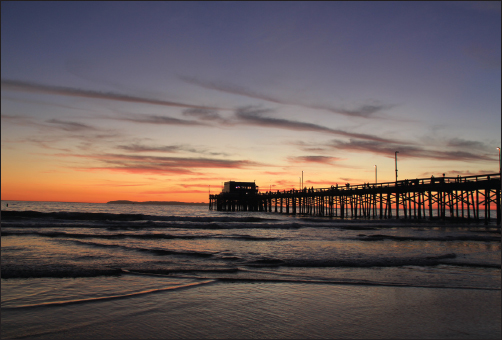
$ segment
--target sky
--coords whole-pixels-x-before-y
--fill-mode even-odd
[[[443,176],[450,177],[498,173],[501,141],[501,2],[466,1],[462,2],[361,2],[230,2],[45,2],[1,1],[1,200],[88,202],[100,203],[115,200],[208,202],[209,194],[219,193],[227,180],[256,182],[261,191],[298,189],[303,175],[304,187],[324,188],[338,185],[395,181],[396,154],[399,180]]]

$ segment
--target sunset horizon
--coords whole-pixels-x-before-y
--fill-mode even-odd
[[[1,235],[2,339],[240,339],[501,339],[501,258],[502,4],[498,1],[1,1]]]
[[[499,173],[501,111],[500,62],[500,7],[489,3],[387,3],[383,2],[273,3],[122,3],[6,3],[2,4],[2,158],[1,195],[3,200],[86,202],[105,203],[112,200],[207,202],[209,192],[217,193],[225,181],[255,181],[262,190],[296,190],[303,171],[305,186],[319,188],[348,183],[360,184],[373,182],[378,167],[378,182],[392,182],[395,177],[395,151],[400,179]]]

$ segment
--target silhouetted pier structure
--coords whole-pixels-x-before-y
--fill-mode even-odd
[[[435,177],[383,183],[372,183],[355,185],[333,186],[329,188],[306,188],[299,190],[258,192],[258,187],[252,182],[226,182],[224,190],[219,194],[210,195],[209,209],[221,211],[257,211],[345,218],[412,218],[416,219],[429,218],[456,218],[491,221],[491,209],[495,207],[497,224],[501,223],[501,186],[500,173],[487,175],[447,177]]]

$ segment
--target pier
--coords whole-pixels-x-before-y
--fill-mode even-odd
[[[486,175],[447,177],[436,177],[381,183],[370,183],[355,185],[332,186],[328,188],[304,188],[300,190],[291,190],[259,192],[258,188],[253,182],[227,182],[223,191],[219,194],[209,195],[209,209],[220,211],[258,211],[326,217],[351,218],[376,218],[439,219],[454,218],[470,220],[484,220],[487,224],[491,219],[491,209],[496,211],[497,225],[501,224],[501,181],[500,173]]]

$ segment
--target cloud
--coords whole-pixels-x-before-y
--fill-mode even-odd
[[[142,152],[156,152],[175,153],[181,151],[181,146],[177,145],[154,146],[147,146],[134,143],[136,144],[123,145],[117,146],[117,148],[122,150],[141,153]]]
[[[151,174],[194,174],[193,169],[212,168],[239,169],[258,166],[262,164],[246,160],[228,160],[222,159],[200,158],[166,157],[130,155],[120,154],[108,154],[79,155],[81,154],[59,154],[56,156],[65,157],[77,157],[100,162],[107,166],[92,166],[79,169],[92,171],[101,170],[117,171],[140,174],[150,173]]]
[[[6,115],[2,114],[2,119],[11,123],[26,126],[32,126],[44,129],[53,129],[66,131],[71,132],[81,132],[85,131],[89,132],[96,131],[103,131],[96,127],[89,125],[77,122],[57,119],[51,119],[47,120],[43,123],[32,117],[22,116],[18,116]]]
[[[56,119],[46,120],[47,123],[52,124],[57,127],[65,131],[73,132],[82,131],[96,131],[100,130],[96,128],[82,123],[68,121],[64,121]]]
[[[291,162],[300,163],[316,163],[332,165],[333,163],[342,159],[335,157],[322,156],[316,155],[314,156],[306,156],[290,157],[287,159]]]
[[[473,172],[469,170],[448,170],[441,173],[435,172],[425,172],[420,175],[420,178],[430,178],[431,176],[440,177],[441,177],[443,173],[444,173],[446,177],[452,177],[463,176],[461,177],[470,176],[475,176],[493,174],[495,170],[482,170],[474,172]]]
[[[37,128],[38,131],[30,133],[28,137],[20,135],[14,143],[33,143],[45,149],[68,151],[68,147],[75,143],[68,143],[69,140],[80,142],[79,149],[92,149],[99,145],[124,137],[121,133],[112,130],[99,128],[91,125],[73,121],[57,119],[51,119],[44,121],[40,121],[34,117],[2,115],[2,123],[6,121],[13,124]]]
[[[144,145],[136,143],[130,143],[132,144],[121,145],[117,146],[118,149],[127,151],[132,152],[140,153],[145,152],[160,152],[167,153],[188,152],[202,154],[206,154],[214,156],[223,155],[228,155],[224,153],[210,152],[205,149],[200,149],[193,147],[185,145],[162,145],[158,146],[148,145]]]
[[[338,129],[333,129],[319,125],[305,122],[271,117],[266,115],[274,111],[272,109],[253,107],[255,106],[247,106],[235,109],[234,116],[232,119],[226,119],[220,116],[216,110],[212,109],[189,109],[184,111],[183,115],[196,118],[198,120],[186,120],[164,116],[152,115],[131,114],[123,117],[114,117],[113,119],[137,123],[152,124],[178,125],[195,126],[217,126],[209,123],[212,122],[227,126],[244,125],[284,129],[298,131],[312,131],[333,134],[353,138],[382,142],[397,143],[398,141],[372,135],[349,132]]]
[[[188,181],[186,182],[197,181],[204,181],[202,182],[207,183],[210,181],[219,181],[219,182],[228,180],[227,178],[217,177],[210,177],[202,176],[204,177],[199,177],[185,178],[184,180]],[[221,185],[221,182],[220,184],[217,185]]]
[[[305,184],[318,185],[324,186],[324,188],[331,187],[329,186],[333,185],[337,184],[337,182],[332,180],[323,180],[317,181],[307,180],[303,183]]]
[[[1,119],[12,123],[24,126],[31,126],[40,128],[45,129],[57,130],[61,130],[69,132],[88,132],[103,131],[102,129],[89,125],[78,122],[56,119],[51,119],[47,120],[43,123],[33,117],[21,116],[6,115],[2,114]]]
[[[165,191],[145,191],[138,193],[141,194],[145,194],[160,195],[164,195],[183,194],[206,194],[209,192],[206,190],[167,190]]]
[[[159,105],[174,107],[194,108],[205,109],[215,109],[217,108],[198,105],[188,104],[154,99],[134,96],[110,92],[102,92],[90,90],[86,90],[60,86],[54,86],[14,80],[2,79],[1,84],[2,89],[6,90],[28,92],[51,94],[66,96],[100,99],[146,104]]]
[[[88,111],[88,109],[80,108],[68,105],[65,105],[52,102],[48,101],[38,100],[33,100],[25,98],[16,98],[8,96],[2,96],[2,100],[14,101],[15,102],[33,104],[38,106],[43,105],[45,105],[55,107],[60,107],[66,109],[78,110],[83,111]]]
[[[222,119],[217,110],[211,109],[190,108],[192,109],[187,109],[183,111],[183,115],[188,116],[194,117],[201,120],[205,120],[209,121],[220,120]]]
[[[103,180],[104,181],[93,184],[87,184],[89,185],[96,186],[119,187],[140,187],[150,185],[147,183],[125,183],[121,181]]]
[[[457,138],[452,138],[446,142],[446,146],[464,149],[477,150],[485,150],[489,148],[483,143],[478,141],[473,141]]]
[[[208,185],[204,184],[177,184],[180,186],[184,188],[203,188],[207,189],[204,191],[207,192]]]
[[[149,124],[174,125],[199,126],[204,125],[208,125],[197,121],[174,118],[166,116],[152,115],[144,115],[138,114],[136,115],[130,115],[122,117],[115,118],[113,119],[130,122],[137,123]]]
[[[274,176],[277,175],[289,175],[290,173],[291,172],[282,171],[284,172],[279,172],[267,171],[262,172],[265,174],[274,175]]]
[[[18,115],[9,115],[1,113],[1,120],[3,121],[10,122],[14,124],[22,125],[27,126],[31,126],[35,125],[31,117],[29,117]]]
[[[399,151],[398,158],[424,158],[438,160],[469,161],[492,161],[493,157],[476,153],[456,150],[448,151],[431,150],[416,146],[391,143],[373,142],[362,140],[356,140],[352,139],[348,142],[334,140],[327,145],[336,150],[368,152],[383,155],[389,157],[394,157],[395,151]]]
[[[368,117],[373,114],[381,111],[385,109],[389,109],[395,106],[393,105],[373,104],[375,105],[363,105],[358,108],[359,109],[351,110],[340,110],[340,113],[350,115],[357,115],[365,117]]]
[[[337,114],[353,117],[370,118],[376,113],[389,109],[396,105],[381,104],[377,102],[361,105],[354,109],[348,109],[326,105],[301,102],[296,100],[287,100],[272,96],[250,90],[234,84],[211,82],[201,80],[194,77],[179,76],[180,79],[188,83],[205,88],[238,95],[249,97],[279,104],[289,105],[293,105],[311,109],[322,110]]]
[[[260,126],[302,131],[312,131],[321,132],[339,135],[347,137],[355,138],[372,141],[379,142],[396,143],[396,141],[372,135],[347,132],[342,130],[334,129],[329,128],[315,124],[297,121],[263,116],[268,113],[273,111],[269,109],[261,109],[250,106],[236,109],[235,115],[238,119],[246,124]]]
[[[23,142],[31,143],[36,145],[40,147],[41,148],[48,150],[55,150],[61,152],[71,152],[71,148],[64,148],[52,146],[62,140],[60,139],[62,138],[53,138],[49,137],[41,138],[37,138],[29,137],[31,138],[24,139]]]
[[[144,175],[144,174],[157,175],[181,175],[192,174],[197,173],[188,169],[172,168],[168,168],[145,166],[110,166],[108,167],[82,167],[75,169],[82,171],[88,171],[92,172],[97,171],[125,172],[126,173]]]
[[[295,181],[293,182],[289,180],[278,180],[274,181],[276,186],[279,186],[284,189],[287,188],[288,188],[288,190],[292,187],[297,187],[295,186],[299,184],[299,181]]]

